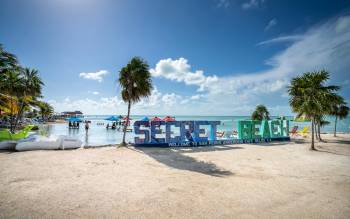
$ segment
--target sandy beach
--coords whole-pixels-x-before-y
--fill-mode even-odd
[[[341,134],[336,138],[324,134],[327,143],[316,143],[320,152],[309,151],[308,139],[294,139],[290,142],[279,142],[267,144],[249,145],[248,144],[193,148],[118,148],[112,147],[63,151],[0,152],[0,218],[7,218],[137,218],[300,218],[350,218],[350,134]]]

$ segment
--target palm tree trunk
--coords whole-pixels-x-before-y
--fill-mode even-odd
[[[124,125],[123,134],[123,138],[122,145],[125,146],[126,144],[125,140],[127,127],[129,122],[130,110],[131,106],[131,102],[129,99],[128,104],[128,108],[127,119]]]
[[[315,121],[314,126],[315,134],[316,140],[319,140],[317,129],[317,125]]]
[[[321,133],[320,124],[318,124],[318,133],[319,141],[323,141],[321,137]]]
[[[315,150],[314,141],[314,126],[315,122],[313,117],[311,121],[312,122],[311,127],[312,125],[311,141],[311,146],[310,150]]]
[[[12,98],[10,104],[11,104],[10,113],[10,129],[11,133],[14,133],[13,124],[14,120],[13,116],[14,118],[13,113],[14,115],[13,103]]]
[[[19,120],[22,116],[24,108],[24,101],[23,103],[22,101],[21,106],[17,114],[14,124],[14,130],[16,130]]]
[[[337,117],[336,115],[335,120],[334,133],[334,137],[336,137],[336,133],[337,123]]]

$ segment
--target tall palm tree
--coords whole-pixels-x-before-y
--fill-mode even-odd
[[[329,112],[330,104],[326,103],[333,103],[337,102],[342,101],[342,98],[335,92],[341,89],[337,86],[326,86],[325,83],[329,78],[329,73],[324,70],[320,70],[322,71],[307,72],[300,76],[293,78],[288,88],[288,92],[290,97],[289,101],[293,111],[297,113],[297,118],[303,115],[311,119],[311,125],[312,129],[311,138],[311,150],[316,150],[314,143],[314,125],[318,116],[323,115],[327,112]]]
[[[151,75],[149,71],[149,66],[141,57],[135,57],[130,60],[128,64],[120,70],[119,75],[119,83],[122,89],[121,94],[123,101],[128,103],[127,119],[124,126],[123,132],[123,136],[122,145],[126,145],[125,139],[127,126],[129,122],[129,118],[130,114],[131,104],[140,101],[140,98],[150,96],[152,88],[152,84]]]
[[[347,117],[349,112],[349,107],[345,105],[347,104],[345,102],[344,104],[336,105],[338,104],[333,105],[330,113],[331,115],[335,116],[335,120],[334,133],[334,137],[336,137],[337,121],[339,119],[341,120]]]
[[[251,117],[253,121],[254,120],[261,120],[259,121],[266,119],[264,120],[269,120],[270,118],[270,114],[266,107],[267,106],[265,106],[261,104],[257,106],[256,107],[256,108],[254,112],[253,112]]]

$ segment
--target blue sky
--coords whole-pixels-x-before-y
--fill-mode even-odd
[[[219,115],[249,115],[257,104],[265,104],[274,115],[291,115],[285,88],[291,78],[303,72],[325,68],[331,72],[331,82],[342,86],[342,93],[348,101],[350,97],[350,24],[349,1],[311,1],[243,0],[180,0],[176,1],[156,0],[49,0],[0,0],[0,41],[8,51],[16,54],[23,65],[38,69],[46,85],[43,92],[46,101],[50,102],[58,112],[66,110],[81,110],[86,114],[116,114],[125,113],[126,108],[119,95],[120,89],[116,82],[120,68],[134,56],[141,56],[149,63],[155,88],[150,98],[143,100],[132,108],[132,114]]]

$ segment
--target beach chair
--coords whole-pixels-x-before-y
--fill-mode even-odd
[[[224,136],[225,132],[225,131],[221,132],[216,132],[216,137],[219,137],[220,138]]]
[[[309,126],[305,126],[302,130],[298,132],[298,134],[304,137],[306,137],[308,135],[309,131]]]
[[[294,126],[290,132],[290,133],[292,136],[297,135],[298,126]]]

